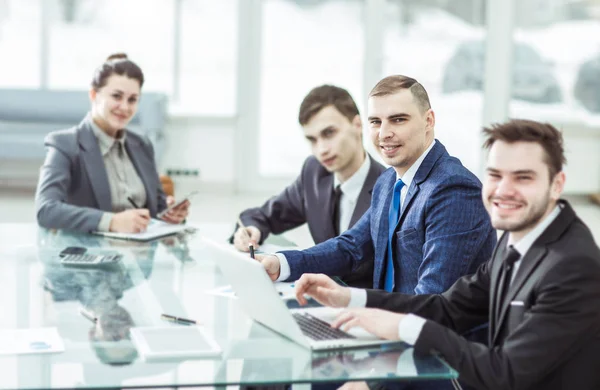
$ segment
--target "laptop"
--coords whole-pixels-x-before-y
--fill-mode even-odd
[[[311,350],[323,350],[353,348],[368,346],[373,346],[396,342],[381,339],[361,328],[353,328],[347,333],[337,329],[331,328],[330,324],[342,309],[319,307],[292,309],[288,308],[260,263],[230,246],[220,245],[205,238],[201,238],[208,252],[229,282],[236,293],[240,304],[244,310],[252,319],[291,340]]]

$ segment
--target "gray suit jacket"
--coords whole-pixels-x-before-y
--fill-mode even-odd
[[[66,229],[87,232],[96,230],[103,213],[113,211],[107,173],[97,140],[88,121],[84,119],[79,125],[69,129],[53,132],[47,135],[45,142],[47,152],[45,161],[41,169],[36,194],[36,207],[38,225],[48,228]],[[146,190],[147,202],[145,206],[153,217],[166,208],[166,198],[158,177],[152,144],[147,137],[128,131],[125,146],[128,154]]]

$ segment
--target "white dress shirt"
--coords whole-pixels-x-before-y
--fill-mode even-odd
[[[522,255],[514,264],[511,280],[511,284],[519,268],[523,257],[539,237],[557,217],[560,214],[561,208],[558,204],[550,214],[528,233],[518,242],[511,242],[510,235],[507,246],[513,245],[516,250]],[[398,334],[400,339],[412,345],[415,344],[427,319],[412,314],[408,314],[400,321]],[[351,298],[348,307],[365,307],[367,298],[366,291],[361,289],[351,288]]]
[[[339,185],[342,192],[340,202],[339,232],[344,232],[349,228],[350,222],[356,206],[356,204],[367,177],[371,165],[370,158],[367,154],[365,160],[359,169],[348,179],[342,183],[334,174],[334,181],[333,185],[334,189]]]

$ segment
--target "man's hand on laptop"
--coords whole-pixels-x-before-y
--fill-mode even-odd
[[[355,327],[359,327],[383,339],[392,340],[399,340],[399,324],[405,315],[380,309],[368,308],[356,308],[347,310],[339,314],[335,321],[332,322],[331,327],[338,328],[346,332]]]
[[[341,286],[326,275],[322,274],[303,274],[301,278],[296,282],[296,298],[300,305],[304,305],[308,302],[304,296],[305,294],[313,298],[323,305],[333,307],[347,307],[350,301],[351,295],[349,288]]]
[[[279,259],[277,256],[269,254],[262,255],[260,254],[255,255],[255,259],[261,263],[264,267],[268,275],[272,281],[276,281],[279,277],[280,273],[280,264]]]

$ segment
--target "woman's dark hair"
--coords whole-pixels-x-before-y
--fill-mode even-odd
[[[108,78],[114,74],[121,75],[125,75],[130,78],[137,80],[142,88],[144,81],[144,76],[140,67],[132,61],[128,59],[127,55],[124,53],[116,53],[111,55],[110,55],[102,65],[96,69],[91,85],[96,91],[105,86]]]

